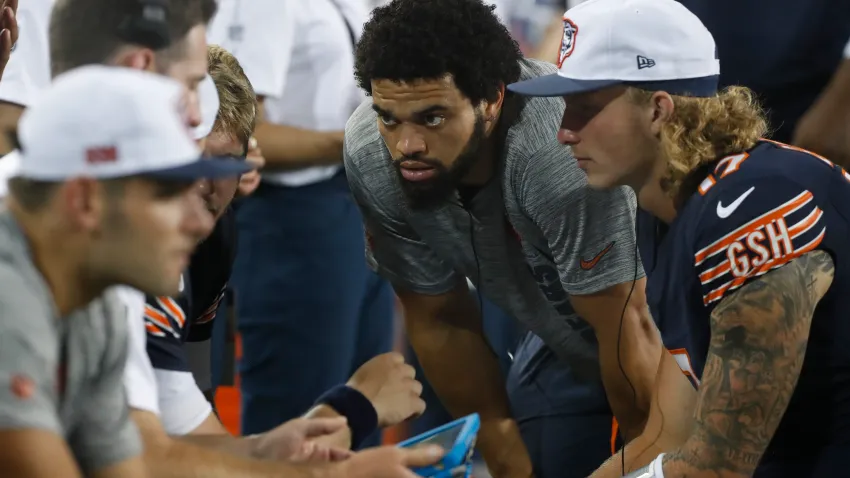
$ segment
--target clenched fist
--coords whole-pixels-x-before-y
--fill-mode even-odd
[[[423,413],[425,409],[425,402],[421,399],[422,385],[415,378],[415,371],[413,367],[405,363],[404,357],[400,354],[394,352],[380,355],[367,362],[358,369],[346,385],[357,390],[370,400],[377,413],[379,427],[385,427],[392,426]]]

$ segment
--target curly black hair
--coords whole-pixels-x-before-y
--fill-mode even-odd
[[[522,54],[518,46],[494,12],[495,7],[486,4],[481,0],[394,0],[385,6],[374,9],[355,51],[355,76],[361,88],[371,95],[371,79],[386,79],[401,82],[439,79],[450,73],[459,89],[473,104],[495,99],[501,86],[519,80]]]

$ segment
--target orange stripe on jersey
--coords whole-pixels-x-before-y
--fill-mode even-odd
[[[772,222],[779,220],[788,215],[794,212],[812,200],[813,196],[810,191],[805,191],[796,197],[756,218],[741,226],[720,239],[699,251],[695,255],[695,265],[699,265],[707,259],[723,251],[732,244]]]
[[[705,195],[708,191],[710,189],[717,183],[713,176],[709,174],[701,183],[698,188],[698,190],[701,195]]]
[[[790,227],[789,229],[792,239],[804,234],[816,225],[823,215],[823,211],[819,208],[815,207],[810,214],[796,224]]]
[[[619,430],[618,422],[615,416],[612,419],[612,423],[610,441],[610,447],[612,456],[616,454],[617,450],[617,438]]]
[[[156,326],[149,322],[145,322],[145,324],[146,332],[149,334],[160,337],[164,337],[165,333],[163,332]]]
[[[150,305],[146,303],[144,313],[144,318],[155,326],[161,330],[166,331],[172,334],[176,334],[169,321],[167,316],[162,312],[156,309]]]
[[[790,237],[793,240],[805,234],[814,228],[823,215],[823,211],[816,207],[810,214],[796,224],[788,228]],[[731,271],[731,262],[728,258],[719,264],[703,272],[699,276],[700,282],[704,285],[718,278]]]
[[[816,238],[805,245],[796,249],[790,254],[779,257],[775,257],[759,267],[746,276],[737,278],[724,284],[703,297],[704,304],[707,305],[724,297],[727,292],[730,292],[742,286],[748,279],[760,276],[773,269],[780,267],[788,262],[816,249],[820,244],[825,236],[826,228],[823,228]]]
[[[179,327],[183,327],[186,321],[186,317],[184,311],[176,301],[170,297],[162,296],[156,299],[160,306],[175,319]]]
[[[745,152],[743,153],[727,156],[720,160],[715,168],[714,173],[716,175],[721,179],[739,170],[741,163],[750,157],[749,153]]]

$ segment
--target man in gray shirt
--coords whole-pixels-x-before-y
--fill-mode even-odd
[[[184,124],[185,90],[178,83],[155,74],[93,65],[59,76],[40,101],[23,115],[20,125],[20,168],[9,184],[8,209],[0,212],[0,365],[0,464],[4,476],[27,477],[146,477],[138,431],[131,422],[122,379],[127,348],[126,310],[113,285],[124,284],[150,294],[176,294],[181,274],[196,243],[210,231],[213,221],[192,185],[202,177],[238,176],[251,168],[241,161],[204,160]]]
[[[396,0],[374,11],[357,49],[356,76],[372,99],[359,108],[347,123],[344,156],[349,183],[366,221],[368,263],[392,282],[403,304],[409,337],[427,376],[447,408],[456,415],[477,411],[483,416],[479,445],[495,477],[544,476],[585,476],[606,458],[597,454],[594,463],[567,464],[572,469],[555,469],[528,457],[510,415],[498,366],[482,335],[481,319],[465,281],[468,276],[479,292],[523,323],[553,349],[568,370],[575,414],[607,406],[602,384],[627,441],[642,432],[659,365],[678,371],[675,360],[665,352],[646,305],[643,272],[635,246],[635,197],[628,188],[597,192],[586,187],[586,178],[569,151],[555,140],[565,105],[560,98],[523,98],[504,92],[507,83],[555,72],[552,64],[524,60],[500,21],[481,0]],[[523,432],[526,443],[539,442],[540,449],[528,450],[537,458],[557,436],[533,437]],[[590,437],[592,429],[559,430],[559,434]]]

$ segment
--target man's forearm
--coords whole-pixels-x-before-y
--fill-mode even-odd
[[[140,455],[136,457],[114,464],[102,469],[95,471],[91,474],[91,478],[145,478],[149,476],[147,467]]]
[[[160,478],[188,478],[192,477],[217,478],[231,478],[235,476],[246,478],[285,477],[306,478],[315,476],[309,467],[303,467],[277,462],[254,460],[227,453],[222,453],[210,448],[200,446],[180,440],[171,439],[166,443],[162,443],[156,446],[146,446],[145,461],[151,475]],[[240,441],[231,437],[232,442]]]
[[[593,294],[571,296],[571,302],[576,313],[591,325],[598,340],[599,362],[603,383],[610,406],[618,421],[622,434],[627,442],[641,433],[648,418],[661,358],[664,351],[660,336],[647,306],[645,292],[646,278],[640,278],[633,286],[631,281],[617,284]],[[686,383],[687,379],[679,374],[679,378]]]
[[[173,437],[179,440],[188,443],[201,447],[214,449],[245,457],[256,458],[254,454],[256,436],[240,437],[235,437],[229,434],[193,434],[177,437]]]
[[[144,442],[144,460],[151,476],[159,478],[190,478],[194,477],[215,478],[230,478],[236,476],[243,478],[285,477],[302,478],[314,477],[322,470],[311,467],[303,467],[277,462],[255,460],[201,446],[168,436],[163,429],[158,417],[152,413],[133,409],[131,415],[141,434]],[[219,435],[210,439],[239,441],[228,435]]]
[[[407,321],[410,339],[426,375],[443,403],[454,416],[462,416],[475,412],[479,413],[481,420],[478,445],[492,474],[498,478],[532,476],[531,464],[517,425],[511,416],[503,378],[495,355],[485,340],[482,331],[456,327],[450,324],[422,326],[413,324],[415,319]]]
[[[338,165],[342,163],[343,139],[343,131],[329,132],[322,132],[275,124],[267,122],[261,122],[256,129],[255,134],[266,161],[265,170],[294,170],[314,166]]]
[[[195,430],[187,435],[172,437],[187,443],[202,447],[214,449],[249,458],[264,459],[260,450],[259,444],[262,434],[243,437],[232,436],[223,426],[212,412],[209,417]],[[346,427],[336,433],[321,436],[313,440],[330,448],[350,449],[352,434],[350,428]],[[314,407],[304,415],[304,418],[333,418],[343,416],[328,405],[323,404]]]
[[[242,437],[236,437],[230,434],[228,430],[222,425],[215,413],[210,412],[204,421],[197,427],[187,435],[177,436],[171,437],[195,445],[219,450],[242,456],[256,458],[256,436]]]
[[[642,433],[650,412],[650,405],[660,360],[664,351],[659,335],[651,318],[636,307],[629,307],[623,315],[621,327],[601,327],[596,329],[599,346],[600,365],[603,382],[609,402],[620,427],[621,434],[627,442],[635,438]]]

